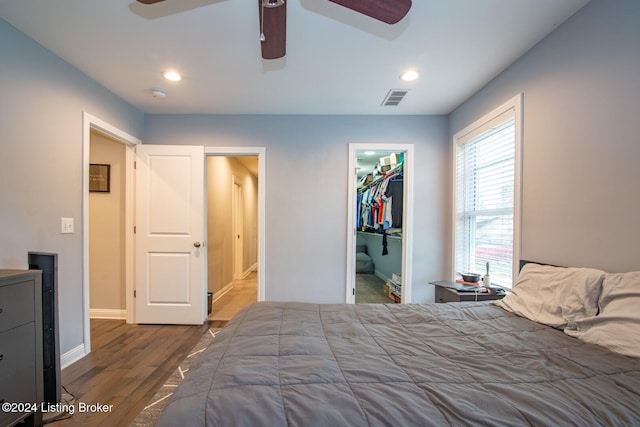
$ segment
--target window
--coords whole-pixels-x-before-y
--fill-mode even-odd
[[[487,263],[490,267],[491,283],[511,288],[519,260],[520,173],[520,122],[521,96],[518,96],[454,136],[455,157],[454,174],[455,189],[454,208],[455,215],[454,238],[454,263],[455,273],[472,272],[485,274]]]

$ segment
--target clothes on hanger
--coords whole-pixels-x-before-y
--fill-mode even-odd
[[[403,185],[403,171],[401,166],[388,173],[381,179],[376,180],[368,185],[363,187],[358,193],[356,215],[356,222],[358,230],[376,230],[379,228],[386,230],[402,227]]]
[[[383,256],[388,255],[388,246],[387,235],[386,231],[383,231],[382,244],[382,254]]]

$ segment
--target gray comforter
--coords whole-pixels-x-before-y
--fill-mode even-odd
[[[411,305],[329,305],[261,302],[244,309],[221,332],[172,397],[159,421],[159,426],[357,426],[530,425],[551,426],[640,425],[640,360],[620,355],[568,336],[561,331],[518,317],[490,304],[471,303]]]

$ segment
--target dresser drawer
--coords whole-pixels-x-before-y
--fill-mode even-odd
[[[33,322],[35,317],[34,300],[34,283],[31,279],[26,281],[4,286],[0,286],[0,333],[29,322]]]
[[[32,322],[10,330],[6,332],[0,333],[0,401],[30,403],[38,403],[37,396],[36,369],[36,344],[35,323]],[[0,425],[4,425],[12,418],[17,414],[0,412]]]

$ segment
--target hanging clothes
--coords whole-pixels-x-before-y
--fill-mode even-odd
[[[387,186],[386,193],[387,197],[391,198],[393,201],[391,208],[391,215],[393,219],[392,228],[402,228],[403,220],[403,176],[398,176],[394,181],[393,179],[389,181]]]
[[[362,203],[363,193],[358,191],[357,195],[356,216],[356,228],[361,230],[362,226]]]
[[[383,231],[382,242],[382,254],[383,256],[388,255],[388,248],[387,235],[386,231]]]
[[[402,228],[403,188],[403,173],[402,164],[394,170],[388,173],[381,178],[379,177],[373,182],[361,188],[358,193],[357,219],[357,228],[361,230],[381,231],[393,228]]]
[[[393,203],[392,197],[387,197],[389,198],[385,198],[385,207],[383,221],[383,229],[386,230],[390,229],[392,227],[393,221],[392,211],[393,211]]]

